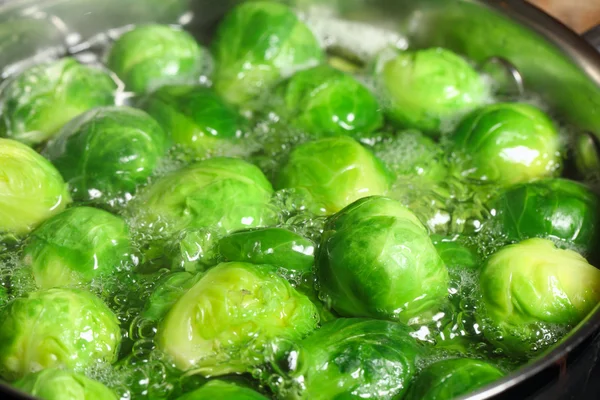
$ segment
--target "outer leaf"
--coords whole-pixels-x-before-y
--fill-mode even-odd
[[[13,386],[37,398],[45,400],[117,400],[118,398],[114,392],[102,384],[96,381],[79,374],[73,373],[58,369],[47,369],[36,373],[28,375],[14,383]]]
[[[8,81],[4,86],[0,94],[0,113],[2,120],[0,124],[0,135],[32,145],[41,143],[54,136],[64,124],[73,118],[95,107],[113,105],[117,86],[111,77],[104,71],[86,66],[80,64],[72,58],[64,58],[55,62],[34,66]]]
[[[415,363],[423,353],[423,349],[410,335],[410,330],[404,325],[386,321],[359,319],[339,319],[328,323],[301,342],[296,350],[289,354],[288,377],[292,390],[282,393],[282,397],[293,399],[325,400],[330,399],[354,399],[375,398],[384,400],[402,396],[416,371]]]
[[[332,214],[361,198],[373,195],[383,195],[390,189],[392,177],[382,163],[365,148],[353,139],[345,136],[322,139],[300,145],[291,152],[289,159],[281,171],[278,178],[278,188],[293,188],[306,190],[313,196],[315,211],[321,214]]]
[[[302,273],[311,271],[314,263],[314,255],[315,245],[312,241],[286,229],[278,228],[265,228],[263,229],[251,230],[235,232],[219,240],[219,252],[227,261],[249,262],[255,264],[268,264],[282,268],[289,271]]]
[[[557,249],[551,241],[540,239],[529,239],[514,245],[506,246],[489,258],[480,275],[480,284],[486,313],[479,316],[489,319],[488,329],[484,330],[485,335],[497,345],[513,352],[521,354],[529,352],[532,346],[539,342],[544,346],[557,340],[556,335],[544,337],[544,331],[538,324],[548,323],[571,327],[581,321],[600,301],[600,271],[588,263],[584,258],[574,251]]]
[[[429,49],[403,52],[390,59],[383,57],[379,60],[375,71],[377,84],[383,98],[388,117],[400,128],[412,128],[424,131],[431,135],[438,136],[443,122],[461,116],[482,104],[487,93],[482,77],[462,58],[449,50],[438,48]]]
[[[214,80],[215,90],[230,102],[238,105],[243,104],[268,90],[281,80],[291,75],[297,70],[316,65],[324,60],[323,51],[311,31],[296,16],[291,9],[281,4],[263,1],[244,2],[234,8],[219,25],[213,45],[213,51],[216,61]]]
[[[71,289],[51,289],[43,291],[29,293],[27,297],[14,300],[0,313],[0,375],[7,379],[14,379],[46,368],[61,367],[79,371],[100,361],[112,362],[116,360],[121,334],[118,320],[109,308],[97,297],[86,291]]]
[[[429,313],[437,309],[448,294],[448,273],[424,227],[411,212],[398,204],[394,207],[389,199],[376,197],[361,200],[343,210],[329,221],[326,227],[316,259],[317,273],[322,294],[336,311],[344,316],[384,318],[406,322],[410,321],[427,320]]]
[[[295,291],[285,279],[279,276],[273,267],[241,263],[223,263],[209,271],[188,291],[176,303],[159,326],[157,337],[158,348],[171,357],[176,366],[183,371],[189,370],[208,376],[247,372],[254,366],[264,362],[266,348],[272,340],[299,340],[314,329],[318,321],[317,310],[309,299]]]
[[[13,233],[19,235],[27,233],[40,223],[63,210],[71,201],[67,186],[60,174],[52,164],[26,145],[7,139],[0,139],[0,233]]]
[[[495,381],[503,377],[503,373],[495,367],[483,361],[463,358],[464,359],[450,359],[437,362],[424,369],[413,383],[405,399],[408,400],[451,400],[463,395],[467,394],[479,388]]]
[[[108,56],[107,64],[119,77],[125,83],[127,88],[135,92],[147,92],[166,84],[179,83],[193,83],[197,82],[206,65],[207,52],[199,46],[192,36],[184,31],[165,25],[146,25],[139,26],[120,37],[113,45]]]
[[[101,200],[108,203],[116,197],[126,199],[135,193],[137,186],[143,184],[155,170],[168,148],[167,136],[155,120],[142,111],[127,107],[106,107],[92,110],[82,115],[65,126],[59,135],[49,143],[44,153],[58,169],[69,184],[74,198],[81,201]]]
[[[31,234],[23,251],[23,263],[31,267],[38,287],[45,289],[53,287],[65,286],[89,283],[92,279],[114,273],[126,259],[131,250],[128,228],[123,219],[101,210],[88,207],[76,207],[65,211],[46,221]]]
[[[456,161],[458,170],[463,177],[507,185],[530,181],[534,179],[553,175],[561,168],[560,141],[558,133],[552,121],[540,110],[530,105],[522,103],[500,103],[481,108],[467,116],[459,125],[453,138],[455,151],[460,154]]]

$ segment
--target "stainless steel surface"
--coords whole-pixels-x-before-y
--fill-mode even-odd
[[[593,46],[600,52],[600,25],[599,25],[594,28],[591,29],[585,33],[584,33],[583,37]]]
[[[380,28],[398,32],[414,47],[444,46],[463,54],[481,64],[493,57],[508,61],[521,78],[524,90],[538,94],[551,106],[557,117],[578,128],[573,140],[590,161],[579,164],[582,175],[597,172],[598,160],[587,146],[597,143],[590,135],[600,139],[600,53],[580,37],[544,13],[520,0],[488,1],[464,0],[296,0],[287,2],[304,9],[319,3],[331,12],[310,16],[316,21],[336,15],[347,20],[374,24]],[[22,0],[0,8],[0,66],[6,75],[21,67],[21,60],[61,55],[74,50],[80,51],[88,39],[102,40],[110,36],[111,30],[128,24],[148,22],[188,22],[199,38],[208,38],[216,22],[235,0],[192,0],[189,9],[186,0]],[[545,356],[502,380],[468,398],[484,399],[506,390],[534,376],[550,365],[562,363],[571,351],[600,331],[600,313],[597,309],[573,334]],[[598,353],[597,340],[593,346],[594,358]]]

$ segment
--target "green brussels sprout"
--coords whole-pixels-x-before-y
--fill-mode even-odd
[[[290,386],[299,385],[298,394],[291,398],[316,400],[373,398],[382,399],[401,398],[416,371],[415,363],[423,353],[423,349],[411,335],[411,331],[404,325],[388,321],[359,319],[339,319],[325,324],[299,344],[298,349],[289,353],[287,370],[285,376],[291,380]],[[279,388],[273,387],[275,393]]]
[[[259,400],[267,400],[268,398],[251,389],[239,386],[235,384],[217,380],[214,380],[207,383],[197,390],[187,393],[177,398],[177,400]]]
[[[444,263],[447,267],[460,267],[470,269],[476,269],[479,265],[479,260],[476,252],[472,249],[460,243],[454,238],[444,237],[440,235],[432,235],[431,238],[434,245],[437,251]]]
[[[288,282],[277,274],[277,269],[271,266],[242,263],[223,263],[207,271],[198,282],[181,297],[168,313],[157,329],[157,347],[171,358],[177,368],[208,376],[247,372],[251,371],[252,366],[260,364],[264,361],[265,347],[275,339],[299,340],[317,327],[318,315],[316,308],[309,299],[292,288]]]
[[[383,125],[383,116],[376,98],[369,90],[353,77],[326,65],[322,65],[298,72],[283,85],[279,90],[281,104],[276,103],[281,109],[280,113],[298,127],[315,136],[321,136],[345,134],[359,138],[371,133]]]
[[[127,258],[130,252],[130,244],[128,228],[124,220],[105,211],[88,207],[76,207],[67,210],[47,220],[34,231],[29,238],[23,250],[23,263],[27,266],[31,267],[37,286],[43,289],[62,286],[76,285],[91,282],[94,278],[110,275],[115,272]]]
[[[291,153],[289,159],[278,176],[278,189],[291,188],[307,190],[311,194],[317,213],[327,215],[337,212],[358,199],[373,195],[383,195],[391,188],[392,176],[380,161],[369,151],[352,138],[344,136],[326,138],[303,144],[295,148]]]
[[[400,128],[414,128],[436,136],[445,121],[457,118],[483,104],[487,94],[487,88],[481,76],[467,61],[449,50],[438,48],[429,49],[401,52],[390,59],[382,56],[375,69],[376,84],[381,96],[384,100],[383,104],[388,117]]]
[[[155,120],[142,111],[127,107],[105,107],[91,110],[67,124],[56,138],[49,143],[43,153],[57,168],[69,184],[74,198],[81,201],[90,201],[100,199],[104,201],[110,201],[112,197],[126,198],[135,192],[138,185],[145,183],[158,165],[168,148],[167,136]]]
[[[282,268],[291,273],[305,273],[311,271],[314,263],[315,244],[310,240],[289,230],[281,228],[265,228],[261,229],[241,231],[235,232],[219,240],[219,252],[227,261],[249,262],[255,264],[268,264]]]
[[[83,375],[58,369],[46,369],[36,373],[27,375],[21,379],[12,384],[14,387],[40,399],[45,400],[117,400],[118,396],[111,390],[100,382],[90,379]]]
[[[508,189],[492,200],[491,207],[495,212],[496,219],[500,222],[503,232],[511,242],[536,237],[557,239],[572,244],[587,254],[597,249],[597,231],[600,226],[600,203],[597,196],[582,184],[566,179],[543,179],[530,183],[517,185]]]
[[[163,85],[177,83],[191,83],[198,82],[207,65],[208,52],[198,45],[194,38],[185,31],[166,25],[144,25],[137,27],[121,36],[113,45],[108,55],[107,65],[125,84],[128,89],[135,92],[149,92]]]
[[[137,205],[145,219],[152,221],[161,220],[168,224],[167,229],[173,233],[185,229],[212,228],[225,233],[246,228],[268,225],[274,214],[269,205],[273,188],[262,172],[255,166],[239,159],[217,157],[193,164],[185,168],[164,176],[151,185],[146,192],[137,197],[141,203]]]
[[[201,86],[184,85],[164,86],[143,99],[140,106],[156,119],[169,135],[174,143],[180,145],[185,149],[201,155],[219,146],[225,139],[230,141],[242,137],[248,129],[248,122],[233,108],[227,104],[212,90]]]
[[[267,91],[281,80],[291,75],[297,70],[317,65],[324,61],[324,54],[317,39],[305,24],[301,22],[291,9],[284,5],[265,1],[256,1],[241,4],[234,8],[219,25],[213,47],[216,65],[214,76],[214,86],[216,91],[231,103],[240,105]]]
[[[167,254],[171,261],[171,268],[174,270],[182,269],[188,272],[200,272],[218,264],[220,257],[218,250],[219,235],[212,229],[197,229],[185,230],[179,233],[175,239],[167,249]]]
[[[516,354],[525,354],[539,349],[558,340],[548,326],[552,324],[571,328],[582,320],[600,302],[600,271],[591,265],[580,255],[574,251],[558,249],[551,240],[535,238],[504,247],[489,258],[480,273],[480,284],[485,312],[479,315],[484,327],[484,333],[489,340],[498,346]]]
[[[461,175],[466,178],[508,185],[524,182],[554,174],[561,168],[560,143],[559,134],[550,118],[534,106],[522,103],[500,103],[484,107],[469,114],[459,125],[455,132],[453,139],[454,149],[459,155],[455,161]]]
[[[121,340],[121,334],[118,320],[111,310],[98,298],[92,294],[82,290],[58,288],[29,293],[26,297],[13,300],[0,314],[0,375],[9,380],[20,378],[29,373],[52,367],[62,367],[78,371],[90,366],[99,361],[112,362],[116,360],[118,348]]]
[[[0,233],[9,233],[20,235],[27,233],[39,224],[52,216],[61,212],[71,201],[68,188],[60,174],[52,164],[29,147],[16,141],[8,139],[0,139]]]
[[[56,134],[65,123],[86,111],[95,107],[113,105],[117,86],[109,74],[101,70],[82,65],[72,58],[64,58],[55,62],[33,66],[14,78],[8,79],[0,93],[0,113],[2,121],[0,125],[0,135],[31,145],[42,143]]]
[[[466,394],[495,381],[505,376],[501,371],[489,363],[473,359],[466,359],[450,359],[437,362],[425,368],[418,376],[411,386],[404,400],[451,400]]]
[[[141,314],[142,318],[152,321],[161,321],[174,304],[194,285],[198,282],[202,275],[200,274],[195,275],[188,272],[176,272],[165,276],[157,285],[147,301],[145,306]]]
[[[432,243],[425,228],[411,211],[387,198],[375,196],[357,201],[330,218],[325,228],[316,258],[316,268],[322,294],[335,311],[344,316],[383,318],[410,322],[428,319],[430,312],[435,311],[447,296],[449,279],[447,269]]]

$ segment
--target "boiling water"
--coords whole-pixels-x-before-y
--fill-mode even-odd
[[[127,213],[128,198],[115,198],[105,208],[126,218],[130,226],[134,252],[113,277],[94,281],[90,289],[104,299],[116,314],[123,327],[123,342],[120,352],[120,361],[113,365],[98,364],[86,371],[87,375],[107,384],[124,398],[164,398],[198,386],[203,380],[200,376],[179,373],[155,348],[156,325],[139,315],[159,279],[170,271],[160,262],[149,263],[148,250],[153,242],[165,240],[160,227],[144,225]],[[452,236],[466,245],[477,249],[479,259],[483,260],[508,242],[498,227],[483,224],[491,212],[484,205],[491,192],[487,187],[465,187],[460,180],[452,178],[440,181],[430,176],[409,179],[408,170],[437,168],[444,171],[451,168],[451,161],[444,157],[444,146],[448,145],[447,136],[458,123],[455,119],[443,122],[444,132],[440,141],[442,151],[431,153],[419,139],[418,132],[389,137],[392,128],[387,127],[379,134],[363,140],[398,178],[390,195],[411,208],[432,232]],[[435,351],[430,357],[418,360],[419,367],[466,351],[470,357],[489,357],[507,371],[515,368],[527,360],[511,358],[483,340],[481,321],[476,321],[475,312],[481,305],[476,271],[460,265],[448,266],[451,278],[448,303],[428,322],[415,327],[415,338],[434,345]],[[309,139],[306,135],[289,127],[266,107],[258,107],[265,112],[253,112],[254,128],[244,134],[243,140],[223,146],[200,158],[188,154],[182,149],[174,148],[149,182],[199,159],[219,155],[245,158],[259,166],[272,181],[275,177],[278,167],[294,146]],[[388,46],[404,49],[409,46],[408,40],[400,35],[360,24],[326,21],[308,14],[305,18],[327,48],[344,50],[355,57],[346,65],[354,65],[358,77],[370,87],[373,83],[355,62],[359,58],[365,65],[378,52]],[[310,214],[307,208],[308,201],[304,192],[283,190],[273,195],[272,208],[279,217],[279,224],[318,242],[326,219]],[[9,300],[34,290],[35,283],[30,273],[21,267],[21,243],[15,241],[0,253],[0,282],[9,295]],[[84,62],[100,66],[111,36],[105,35],[88,46],[77,46],[75,56]],[[272,367],[256,369],[251,375],[255,378],[266,378],[281,393],[295,389],[294,384]],[[542,334],[539,342],[531,344],[531,356],[535,356],[539,348],[555,342],[566,333],[567,329],[544,324],[539,327]],[[293,277],[292,283],[304,289],[319,303],[312,277]],[[133,94],[123,92],[119,95],[120,103],[128,103]],[[518,99],[544,107],[536,98],[530,96]],[[253,352],[262,350],[249,347],[241,357],[254,357]],[[208,86],[210,79],[206,76],[200,80]],[[490,91],[489,103],[497,100]]]

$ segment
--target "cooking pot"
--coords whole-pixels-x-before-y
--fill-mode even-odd
[[[295,6],[306,11],[312,21],[324,27],[352,22],[353,26],[360,27],[364,24],[399,34],[398,38],[415,47],[443,46],[465,55],[503,83],[501,90],[534,93],[553,109],[556,118],[576,128],[570,131],[571,163],[568,174],[586,179],[598,190],[600,173],[600,54],[593,46],[600,48],[600,27],[590,31],[582,38],[540,10],[520,0],[288,0]],[[201,41],[206,41],[219,20],[237,0],[22,0],[0,5],[0,67],[4,77],[20,68],[43,59],[76,53],[80,58],[90,57],[128,25],[149,22],[185,24]],[[600,398],[600,308],[598,308],[553,350],[503,379],[464,398],[473,399],[565,399]],[[0,397],[30,399],[6,385],[0,384]],[[358,36],[349,40],[366,40]]]

